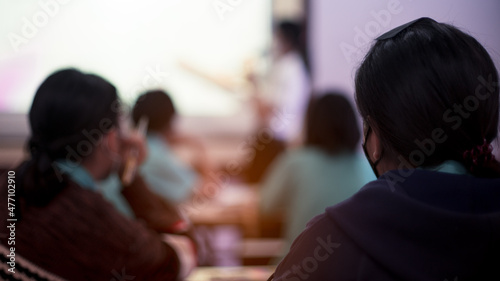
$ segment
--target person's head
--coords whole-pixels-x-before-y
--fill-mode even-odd
[[[365,144],[368,160],[374,163],[379,174],[391,169],[414,167],[433,167],[441,164],[448,159],[460,162],[476,176],[498,176],[498,162],[492,160],[488,151],[488,145],[496,138],[498,130],[499,102],[498,74],[494,64],[488,53],[478,41],[469,35],[450,25],[436,22],[432,19],[422,18],[402,28],[392,30],[378,38],[365,57],[356,74],[355,80],[356,102],[365,124]]]
[[[298,50],[300,47],[300,42],[302,33],[301,26],[297,23],[289,21],[282,21],[277,24],[275,28],[275,34],[276,42],[278,50],[277,49],[278,53],[282,54],[287,52],[291,50]]]
[[[148,132],[160,133],[162,134],[170,132],[172,122],[176,114],[176,110],[172,101],[168,94],[162,90],[152,90],[154,91],[149,91],[139,96],[132,110],[132,117],[135,124],[137,124],[142,117],[147,117],[148,121]]]
[[[360,138],[360,132],[353,107],[344,94],[336,92],[328,92],[318,98],[312,99],[309,105],[306,120],[306,133],[305,146],[311,146],[319,148],[329,153],[334,154],[343,151],[355,152]]]
[[[83,73],[75,69],[63,69],[52,74],[38,87],[29,114],[31,133],[28,146],[31,155],[30,159],[19,167],[21,186],[20,195],[30,202],[41,204],[45,204],[65,186],[66,175],[58,169],[54,163],[58,160],[68,160],[75,166],[80,165],[92,165],[93,177],[104,178],[109,174],[115,160],[111,154],[118,150],[119,142],[117,138],[117,123],[119,103],[115,87],[99,76]]]

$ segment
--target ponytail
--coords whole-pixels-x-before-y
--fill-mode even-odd
[[[462,156],[464,165],[468,168],[469,172],[474,175],[480,177],[486,177],[490,178],[495,177],[500,177],[500,164],[495,158],[493,154],[493,149],[492,145],[488,143],[486,139],[483,139],[483,145],[478,145],[469,150],[464,151]]]
[[[46,148],[40,144],[36,144],[31,137],[28,145],[31,153],[31,158],[23,163],[17,168],[18,180],[16,196],[16,201],[21,202],[21,206],[25,204],[37,206],[44,206],[50,202],[66,185],[65,181],[65,177],[56,174],[56,171],[53,166],[54,162]],[[22,215],[21,212],[21,208],[16,208],[16,216],[20,219]]]

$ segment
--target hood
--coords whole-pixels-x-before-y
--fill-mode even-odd
[[[416,169],[410,176],[403,178],[395,171],[389,171],[375,181],[369,183],[350,199],[327,209],[327,215],[335,221],[343,232],[369,256],[389,272],[403,280],[434,280],[438,281],[490,280],[493,269],[500,266],[500,179],[482,179],[467,175],[460,175]],[[500,274],[497,269],[496,275]]]

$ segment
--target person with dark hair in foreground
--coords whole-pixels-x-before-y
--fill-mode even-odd
[[[125,139],[121,134],[118,123],[119,113],[119,103],[115,87],[99,76],[83,73],[74,69],[65,69],[52,74],[41,84],[36,93],[29,114],[31,136],[29,142],[30,158],[16,169],[15,210],[15,253],[18,260],[22,257],[35,265],[36,270],[41,269],[68,280],[113,280],[120,278],[139,280],[176,280],[180,270],[179,260],[174,249],[162,241],[159,235],[142,225],[123,216],[97,192],[95,181],[107,177],[112,171],[121,167],[124,158],[132,148],[139,152],[139,163],[144,159],[145,149],[141,139],[133,135]],[[3,230],[9,214],[2,211],[0,216]],[[130,185],[145,185],[138,174]],[[2,180],[0,191],[7,195],[6,180]],[[7,211],[7,200],[2,200],[0,207]],[[4,246],[8,243],[6,236],[1,236],[0,240]],[[19,266],[16,274],[27,274]]]
[[[342,93],[328,92],[322,96],[311,100],[306,116],[306,137],[304,146],[299,149],[292,150],[279,157],[273,164],[262,184],[260,207],[263,215],[271,215],[279,213],[284,214],[285,240],[285,246],[284,250],[289,248],[294,239],[303,231],[308,221],[315,216],[324,212],[325,208],[349,198],[365,184],[374,179],[367,160],[355,151],[360,139],[360,131],[353,108],[347,99]]]
[[[498,135],[499,101],[498,73],[490,56],[477,40],[454,27],[428,18],[422,18],[385,33],[376,40],[356,73],[355,82],[357,104],[364,121],[364,149],[378,179],[367,184],[351,198],[337,205],[327,208],[325,213],[310,221],[307,228],[294,242],[288,254],[281,262],[271,280],[500,280],[500,163],[493,158],[491,143]]]

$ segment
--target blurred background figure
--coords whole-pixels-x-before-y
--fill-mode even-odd
[[[308,221],[317,215],[323,213],[326,207],[336,204],[348,198],[366,183],[375,178],[367,161],[357,150],[360,139],[360,131],[353,108],[343,93],[329,92],[322,96],[311,100],[306,119],[305,142],[303,147],[288,152],[280,156],[272,165],[262,184],[260,208],[264,215],[283,213],[285,247],[282,253],[286,253],[293,240],[303,231]]]
[[[306,109],[310,96],[310,80],[303,49],[303,28],[298,22],[283,21],[276,24],[271,51],[272,57],[270,70],[267,76],[260,80],[251,72],[248,77],[253,93],[252,100],[256,108],[258,123],[258,131],[255,141],[255,158],[246,169],[246,180],[252,182],[258,182],[267,168],[274,158],[288,147],[298,146],[303,138],[303,122]],[[264,132],[268,134],[268,138],[260,136]]]
[[[145,221],[149,227],[161,233],[189,233],[190,224],[188,219],[179,208],[179,204],[186,203],[192,197],[197,189],[201,187],[208,170],[204,148],[201,143],[192,138],[180,134],[174,130],[174,121],[176,117],[176,109],[169,95],[164,90],[151,90],[139,96],[131,112],[133,125],[137,127],[141,119],[145,119],[147,123],[147,130],[146,137],[148,154],[143,164],[138,168],[138,172],[145,181],[146,188],[140,189],[134,189],[123,186],[116,173],[100,183],[100,189],[108,200],[113,203],[115,207],[128,217],[141,219]],[[189,146],[194,152],[196,157],[193,169],[179,159],[171,148],[177,145]]]
[[[148,121],[148,129],[147,138],[148,156],[143,164],[140,168],[141,173],[151,189],[156,193],[160,195],[171,203],[178,204],[185,202],[194,194],[195,188],[201,186],[202,178],[199,173],[207,174],[208,166],[204,149],[201,143],[194,138],[185,136],[174,130],[174,122],[177,113],[173,103],[169,95],[165,92],[161,90],[157,90],[147,92],[138,97],[132,111],[132,117],[136,126],[142,117],[146,117]],[[188,166],[177,157],[171,148],[176,145],[180,145],[189,146],[195,150],[196,158],[192,168]]]
[[[251,73],[248,78],[254,88],[255,101],[261,127],[270,127],[273,131],[275,139],[283,142],[290,146],[295,145],[300,141],[301,137],[303,121],[309,97],[310,89],[309,75],[301,47],[303,38],[303,31],[302,27],[299,23],[288,21],[276,23],[271,51],[272,57],[270,70],[268,76],[260,84]],[[282,117],[277,120],[276,117]]]

